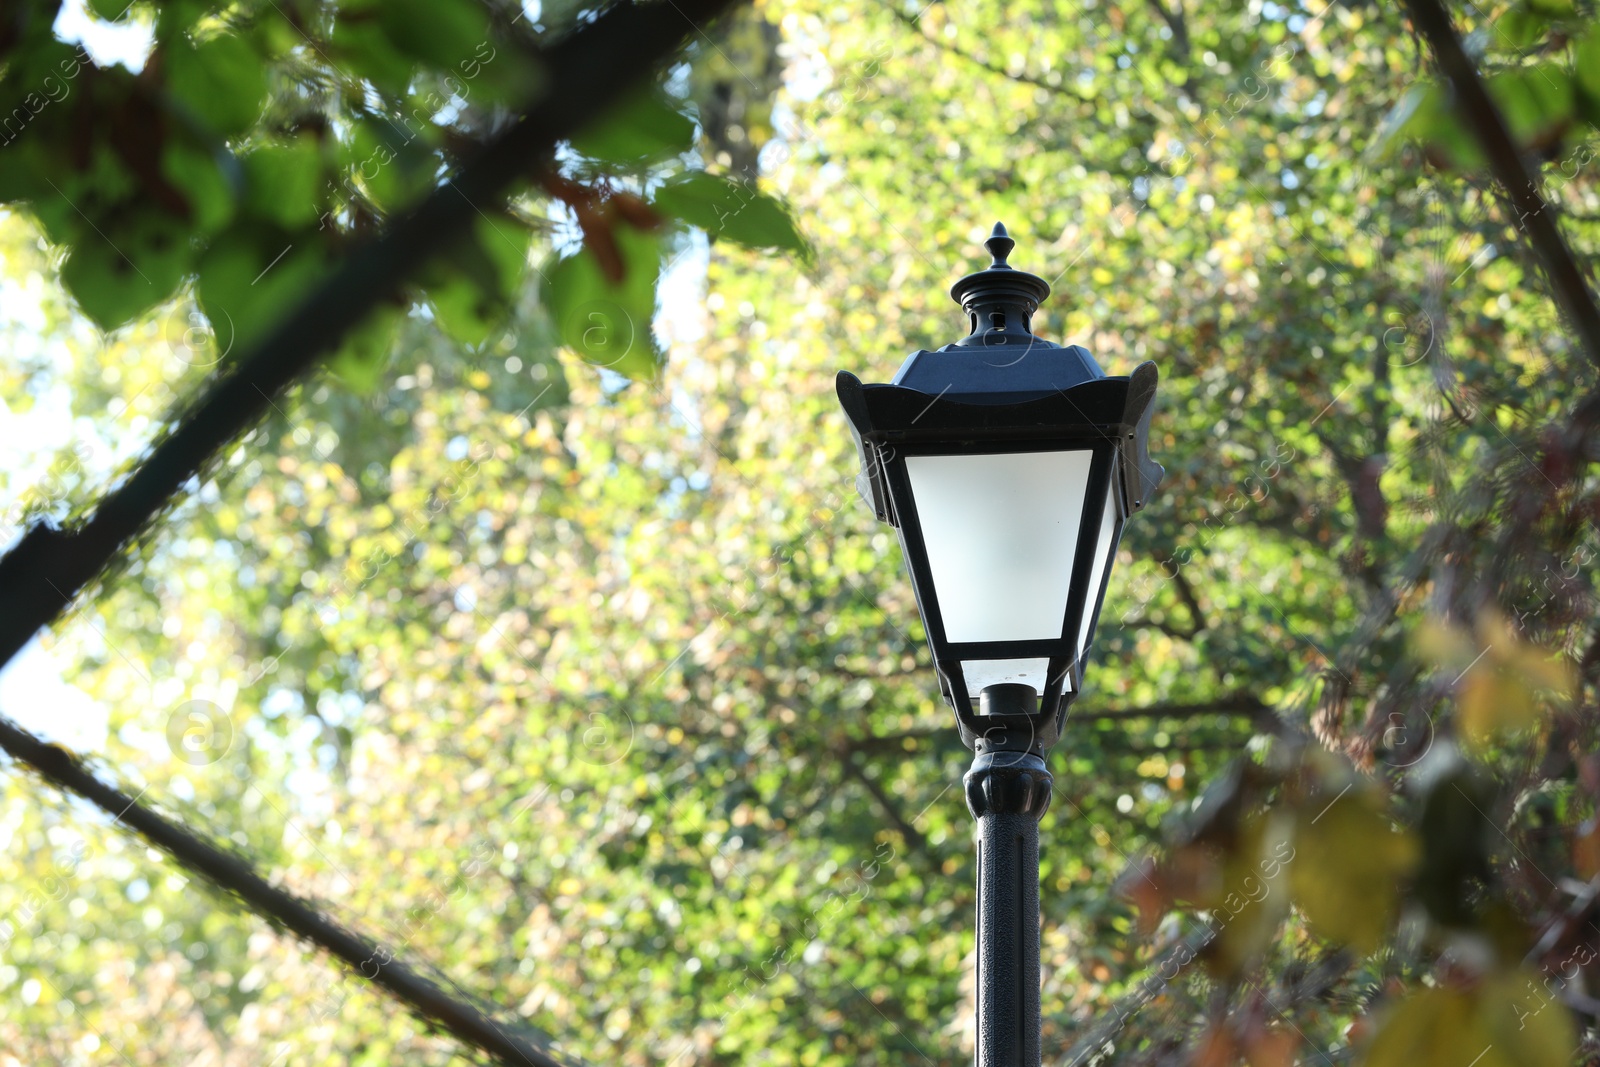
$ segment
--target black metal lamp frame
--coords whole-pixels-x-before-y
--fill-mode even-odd
[[[994,259],[989,268],[960,279],[951,290],[970,320],[970,335],[942,349],[913,353],[890,384],[867,384],[841,370],[836,386],[862,461],[857,487],[878,518],[897,528],[945,698],[955,711],[960,736],[975,757],[964,779],[967,804],[977,823],[978,908],[977,1067],[1038,1067],[1040,1061],[1038,827],[1050,801],[1053,782],[1044,757],[1060,735],[1068,706],[1082,690],[1085,659],[1108,585],[1111,555],[1099,574],[1094,571],[1105,506],[1116,509],[1106,553],[1113,553],[1127,519],[1150,499],[1164,471],[1148,456],[1148,437],[1158,376],[1153,362],[1141,364],[1128,377],[1107,377],[1083,347],[1054,345],[1031,334],[1031,318],[1049,291],[1048,284],[1005,263],[1014,243],[998,223],[986,244]],[[908,456],[1080,451],[1093,452],[1060,636],[1028,641],[952,642],[948,638],[906,463]],[[991,684],[972,694],[962,667],[964,660],[1046,658],[1045,691],[1017,683]],[[1085,611],[1092,625],[1077,647]]]

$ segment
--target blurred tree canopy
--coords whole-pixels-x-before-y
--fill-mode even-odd
[[[656,84],[571,141],[249,431],[39,648],[107,728],[79,745],[100,771],[461,991],[497,1003],[590,1062],[638,1065],[958,1063],[971,1057],[973,858],[958,780],[969,759],[941,702],[894,541],[852,494],[853,452],[831,388],[839,366],[886,378],[907,352],[956,340],[961,321],[943,295],[998,218],[1019,238],[1015,262],[1054,281],[1035,331],[1088,347],[1111,374],[1153,358],[1164,376],[1152,447],[1169,480],[1123,539],[1084,694],[1053,757],[1057,794],[1042,831],[1045,1050],[1050,1064],[1539,1066],[1599,1062],[1600,781],[1594,453],[1559,433],[1597,376],[1555,309],[1480,146],[1399,8],[1367,3],[1071,0],[963,5],[762,0],[698,34]],[[28,0],[0,15],[0,305],[6,542],[26,523],[80,518],[237,352],[545,90],[527,51],[593,19],[588,6],[470,0],[91,0],[87,8]],[[90,808],[9,764],[0,783],[0,1063],[442,1064],[479,1055],[410,1017],[368,981],[255,918]],[[1517,0],[1451,11],[1585,267],[1600,254],[1600,30],[1589,2]],[[141,58],[114,64],[67,39],[142,38]]]

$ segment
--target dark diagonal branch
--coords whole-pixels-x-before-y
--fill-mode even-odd
[[[1149,628],[1154,629],[1176,640],[1191,641],[1197,637],[1199,632],[1198,628],[1182,628],[1163,621],[1156,621],[1153,617],[1141,615],[1123,621],[1122,625],[1131,629]]]
[[[1182,568],[1175,568],[1172,579],[1174,588],[1191,617],[1191,636],[1197,635],[1208,628],[1208,623],[1194,588]]]
[[[919,747],[926,743],[933,748],[957,748],[961,747],[958,733],[953,724],[904,731],[895,733],[852,738],[842,744],[841,748],[846,752],[885,753],[907,754],[912,751],[904,746],[911,741]]]
[[[1348,489],[1360,536],[1369,543],[1376,543],[1384,539],[1390,507],[1381,490],[1381,478],[1384,471],[1384,455],[1361,456],[1353,454],[1342,448],[1332,436],[1320,430],[1313,431],[1332,457],[1335,467]]]
[[[332,351],[377,303],[397,294],[421,267],[471,230],[481,211],[495,205],[563,140],[580,131],[634,85],[646,79],[699,26],[733,5],[734,0],[676,0],[662,4],[618,4],[553,46],[531,54],[547,93],[515,123],[487,144],[473,160],[379,238],[351,253],[338,270],[241,358],[234,371],[214,381],[194,407],[126,480],[103,498],[85,524],[66,531],[36,525],[0,562],[0,665],[7,661],[106,568],[221,448],[260,418],[276,395]]]
[[[734,0],[676,0],[666,4],[618,4],[553,46],[531,54],[546,94],[461,170],[376,240],[354,251],[332,275],[239,360],[233,371],[213,381],[195,405],[125,481],[103,497],[86,523],[66,531],[36,525],[0,563],[0,666],[10,659],[110,565],[221,449],[261,417],[272,398],[333,350],[376,304],[398,293],[420,268],[471,229],[481,209],[497,204],[565,139],[581,130],[667,59],[698,26],[734,5]],[[206,841],[100,780],[69,754],[0,717],[0,747],[56,787],[82,796],[257,912],[351,966],[420,1016],[503,1063],[523,1067],[559,1067],[555,1059],[519,1025],[509,1029],[321,913],[309,903],[266,881],[247,861]]]
[[[845,753],[839,759],[846,773],[867,791],[900,833],[909,848],[924,855],[930,855],[926,837],[905,818],[899,807],[878,782],[873,779]]]
[[[204,839],[97,778],[77,758],[58,746],[46,744],[0,717],[0,746],[54,785],[86,799],[194,872],[279,927],[316,944],[396,999],[423,1020],[435,1024],[469,1046],[489,1054],[510,1067],[563,1067],[545,1040],[522,1022],[496,1021],[467,1000],[452,994],[399,959],[382,945],[357,934],[322,913],[315,905],[266,880],[247,860]]]
[[[1186,19],[1182,6],[1182,0],[1173,0],[1170,8],[1161,0],[1148,0],[1149,5],[1167,26],[1172,34],[1172,39],[1174,58],[1182,61],[1188,58],[1191,48]]]
[[[894,17],[925,43],[940,51],[963,60],[982,70],[1013,82],[1032,86],[1086,105],[1093,105],[1093,97],[1073,90],[1063,78],[1055,83],[1023,71],[1014,71],[935,35],[922,31],[919,15],[908,14],[899,4],[889,3],[888,8]]]
[[[1540,191],[1538,172],[1519,151],[1503,117],[1490,96],[1477,69],[1466,54],[1442,0],[1406,0],[1414,25],[1428,40],[1440,67],[1454,89],[1456,108],[1482,150],[1514,213],[1516,226],[1528,240],[1542,268],[1554,300],[1592,366],[1600,367],[1600,308],[1584,272],[1560,230],[1554,211]],[[1543,486],[1566,482],[1586,466],[1594,450],[1594,434],[1600,426],[1600,390],[1592,390],[1575,404],[1564,424],[1552,428],[1545,439],[1539,479],[1525,482],[1498,537],[1491,569],[1498,570],[1520,556],[1515,547],[1542,509]]]
[[[1495,178],[1504,189],[1517,217],[1517,224],[1531,244],[1543,268],[1555,300],[1573,328],[1590,362],[1600,368],[1600,310],[1583,272],[1558,227],[1554,211],[1541,192],[1537,171],[1529,167],[1471,59],[1466,54],[1442,0],[1406,0],[1413,22],[1429,42],[1440,68],[1454,89],[1456,107],[1485,154]]]

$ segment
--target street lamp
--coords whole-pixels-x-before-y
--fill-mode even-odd
[[[1164,471],[1148,457],[1147,438],[1158,376],[1153,362],[1142,363],[1128,376],[1106,376],[1084,347],[1055,345],[1031,334],[1031,317],[1050,292],[1046,281],[1006,264],[1014,243],[999,223],[985,243],[994,260],[988,268],[960,279],[950,290],[968,317],[969,335],[940,349],[911,354],[890,384],[867,384],[841,370],[836,387],[862,462],[856,486],[879,518],[897,528],[944,697],[954,709],[961,739],[976,755],[964,779],[968,806],[977,822],[977,1067],[1036,1067],[1039,1063],[1038,821],[1050,803],[1052,780],[1043,757],[1058,738],[1067,708],[1078,693],[1118,540],[1128,517],[1148,502]]]

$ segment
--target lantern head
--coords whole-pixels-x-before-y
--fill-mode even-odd
[[[998,223],[986,244],[994,262],[957,282],[950,293],[967,314],[970,333],[950,346],[911,354],[890,384],[864,384],[850,372],[839,372],[836,387],[862,462],[856,486],[879,518],[897,528],[944,695],[955,711],[963,740],[970,748],[1044,751],[1057,739],[1067,707],[1078,693],[1118,541],[1127,517],[1147,504],[1164,471],[1148,457],[1147,439],[1157,381],[1155,364],[1146,361],[1127,376],[1106,376],[1084,347],[1055,345],[1031,334],[1031,318],[1050,290],[1045,280],[1006,264],[1014,243]]]

